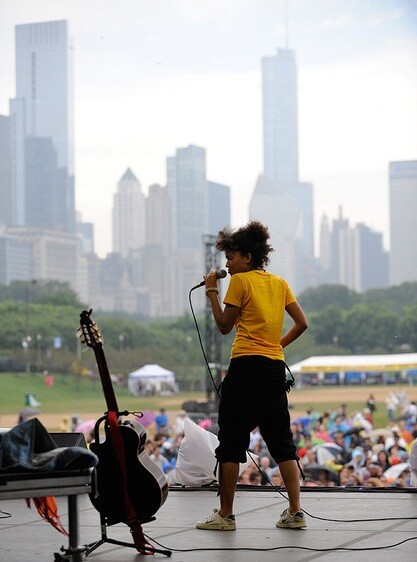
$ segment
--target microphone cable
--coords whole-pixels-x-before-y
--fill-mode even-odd
[[[217,395],[220,399],[220,391],[218,386],[217,386],[210,367],[205,351],[201,335],[197,320],[195,314],[193,306],[191,297],[192,291],[199,287],[198,285],[190,289],[188,297],[190,306],[190,308],[196,329],[197,334],[201,350],[207,369],[209,375]]]

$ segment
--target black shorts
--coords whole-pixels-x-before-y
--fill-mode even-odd
[[[263,356],[242,356],[231,360],[227,374],[220,387],[219,418],[219,446],[215,449],[216,457],[219,462],[246,462],[246,451],[249,447],[251,431],[258,426],[271,455],[277,463],[289,460],[298,460],[290,426],[287,395],[285,388],[285,363],[280,360],[273,360]]]

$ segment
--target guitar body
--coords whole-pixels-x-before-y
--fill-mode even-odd
[[[125,463],[128,494],[131,502],[141,523],[152,520],[154,515],[166,500],[168,493],[168,485],[163,471],[152,461],[144,450],[146,435],[145,429],[140,423],[124,418],[119,418],[118,430],[123,441],[124,449],[131,454],[125,455]],[[90,496],[90,500],[99,513],[105,517],[109,525],[125,521],[125,507],[119,463],[106,423],[105,428],[106,438],[104,442],[93,441],[89,448],[99,457],[99,464],[95,467],[96,479],[96,489]],[[103,418],[97,422],[99,426]],[[98,436],[98,426],[95,432]]]

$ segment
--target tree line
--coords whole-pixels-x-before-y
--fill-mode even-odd
[[[285,351],[288,365],[312,355],[335,354],[360,354],[417,352],[417,283],[405,283],[399,286],[372,290],[360,294],[339,285],[325,285],[305,291],[297,297],[309,318],[309,330]],[[76,334],[81,311],[86,307],[64,282],[31,282],[15,281],[8,286],[0,284],[0,370],[21,371],[41,372],[45,370],[64,373],[81,374],[85,372],[96,372],[94,353],[81,344]],[[104,348],[111,373],[127,373],[147,363],[157,363],[176,372],[178,379],[203,379],[206,371],[194,320],[188,313],[178,318],[152,319],[129,314],[92,312],[104,337]],[[221,338],[223,363],[227,366],[233,334]],[[201,314],[196,320],[204,343],[204,318]]]

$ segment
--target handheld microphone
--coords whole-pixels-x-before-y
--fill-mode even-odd
[[[227,272],[226,271],[222,269],[223,270],[216,271],[216,278],[219,279],[225,278],[227,276]],[[193,287],[192,290],[201,287],[205,285],[205,281],[203,281]]]

